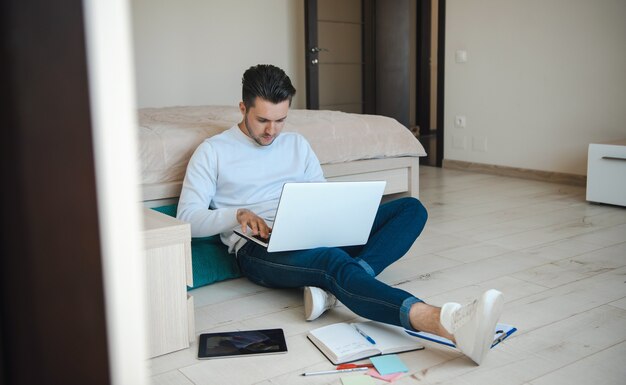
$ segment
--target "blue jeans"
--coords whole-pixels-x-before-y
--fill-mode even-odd
[[[320,287],[330,292],[353,312],[368,319],[404,327],[413,331],[409,319],[409,309],[414,303],[422,301],[406,291],[392,287],[376,279],[377,275],[407,252],[424,228],[427,218],[426,210],[419,200],[412,198],[402,198],[384,204],[379,207],[368,242],[364,245],[336,248],[325,247],[305,250],[282,252],[269,252],[263,247],[249,241],[238,250],[237,257],[241,271],[250,281],[263,286],[277,288],[290,288],[308,286]]]

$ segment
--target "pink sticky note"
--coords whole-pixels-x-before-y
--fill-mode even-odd
[[[382,375],[374,368],[370,368],[367,373],[369,376],[389,382],[393,382],[394,381],[403,375],[404,374],[400,372],[398,373],[394,373],[386,375]]]

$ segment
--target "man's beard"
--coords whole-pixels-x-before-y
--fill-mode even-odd
[[[268,146],[272,144],[276,138],[277,135],[274,136],[272,140],[268,143],[263,143],[259,138],[259,136],[254,135],[253,131],[249,128],[248,121],[248,114],[246,113],[244,117],[244,124],[249,134],[249,135],[258,145],[263,146]]]

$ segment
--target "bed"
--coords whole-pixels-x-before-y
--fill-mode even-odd
[[[419,196],[419,157],[426,155],[425,150],[411,132],[395,120],[384,116],[355,114],[341,112],[291,109],[284,130],[301,133],[308,140],[319,159],[326,177],[329,181],[386,180],[385,196]],[[146,207],[155,207],[176,202],[181,190],[187,164],[195,148],[205,139],[226,130],[241,120],[241,115],[237,106],[175,106],[177,107],[145,108],[138,110],[142,200]]]
[[[297,131],[307,138],[321,163],[325,176],[329,181],[386,180],[385,199],[393,199],[397,196],[419,196],[419,157],[425,155],[424,149],[410,131],[393,119],[381,116],[352,114],[333,111],[296,110],[290,110],[284,131]],[[168,216],[175,216],[177,203],[188,162],[195,149],[202,141],[231,127],[242,119],[238,107],[224,106],[185,106],[180,107],[146,108],[138,110],[142,200],[144,205]],[[227,279],[241,277],[235,260],[217,236],[191,239],[191,252],[193,283],[189,290]]]

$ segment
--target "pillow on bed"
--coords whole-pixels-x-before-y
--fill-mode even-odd
[[[232,278],[240,277],[241,275],[234,256],[228,253],[227,248],[220,240],[219,235],[200,238],[191,238],[192,267],[194,286],[187,289],[190,290],[216,282]],[[154,208],[152,209],[175,218],[178,205],[174,204]]]

